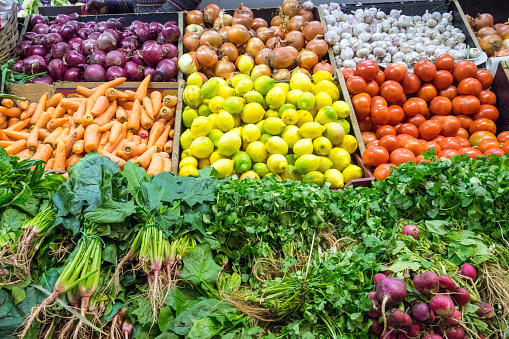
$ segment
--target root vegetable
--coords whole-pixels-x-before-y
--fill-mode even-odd
[[[430,308],[432,309],[435,314],[441,317],[447,318],[453,315],[455,311],[455,307],[454,303],[450,297],[446,295],[437,295],[433,297],[432,297],[429,303]]]
[[[463,329],[460,327],[454,326],[446,329],[444,335],[449,339],[462,339],[466,338],[466,336]]]
[[[414,286],[418,292],[428,295],[438,292],[439,288],[439,282],[438,275],[431,271],[427,271],[423,273],[416,275],[413,279]]]
[[[476,314],[480,317],[484,317],[488,319],[495,317],[495,313],[493,307],[489,304],[485,302],[479,302],[474,304],[480,308],[476,311]]]
[[[369,332],[377,336],[381,334],[383,330],[383,326],[379,323],[378,323],[377,319],[371,319],[373,323],[369,328]]]
[[[370,299],[372,306],[372,310],[371,310],[368,312],[367,313],[368,316],[376,318],[380,317],[382,315],[381,308],[381,304],[378,299],[376,293],[377,292],[372,292],[368,294],[368,298]]]
[[[393,312],[387,317],[387,321],[389,328],[402,329],[410,329],[411,325],[412,325],[412,321],[411,317],[407,314],[398,309]]]
[[[377,273],[377,275],[376,273],[373,279],[375,287],[376,285],[377,287],[378,283],[387,278],[388,278],[385,274],[381,273]]]
[[[420,302],[418,303],[412,307],[412,315],[416,320],[420,322],[424,322],[431,318],[431,312],[430,308],[428,304],[424,302]]]
[[[442,291],[442,289],[446,290],[450,292],[455,292],[458,290],[458,286],[457,285],[454,281],[453,279],[446,275],[441,275],[438,277],[439,281],[439,287]]]
[[[467,290],[463,288],[459,288],[453,296],[454,296],[454,298],[458,304],[458,305],[463,306],[469,303],[471,298],[470,295],[470,294]]]
[[[446,319],[446,323],[450,325],[459,325],[462,317],[460,312],[457,310],[455,310],[454,314],[450,317]]]
[[[414,239],[418,240],[419,238],[419,231],[420,231],[419,227],[418,227],[414,225],[405,225],[402,231],[403,234],[412,236]]]
[[[467,264],[463,264],[460,269],[461,274],[473,280],[476,278],[476,270],[471,264],[465,263]]]

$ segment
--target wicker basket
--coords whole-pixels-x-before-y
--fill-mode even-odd
[[[7,22],[5,26],[0,29],[0,64],[4,63],[16,55],[15,47],[16,47],[18,39],[18,27],[17,14],[18,2],[16,1],[12,5],[10,17]]]

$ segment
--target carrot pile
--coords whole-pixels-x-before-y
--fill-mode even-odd
[[[121,91],[114,88],[125,82],[126,78],[119,78],[90,89],[78,85],[76,93],[65,98],[60,92],[49,98],[47,93],[42,96],[37,104],[26,101],[14,101],[10,99],[3,99],[0,108],[0,145],[11,155],[15,155],[22,159],[31,158],[46,161],[45,170],[67,171],[71,165],[77,162],[88,152],[95,151],[110,158],[122,168],[127,161],[131,161],[147,170],[149,174],[154,175],[163,171],[171,171],[170,155],[173,149],[174,126],[177,98],[171,95],[163,98],[161,92],[153,91],[147,97],[147,91],[151,76],[146,76],[136,91]]]

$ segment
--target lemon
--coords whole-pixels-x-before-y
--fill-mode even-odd
[[[268,158],[267,163],[267,165],[270,171],[276,173],[280,173],[284,172],[288,165],[287,159],[283,155],[279,154],[273,154]]]
[[[344,178],[344,182],[347,183],[354,179],[358,179],[362,178],[363,174],[363,173],[362,169],[358,166],[351,164],[344,169],[342,173]]]
[[[238,84],[241,80],[251,80],[251,78],[249,75],[241,73],[240,73],[233,76],[230,81],[233,87],[236,88]]]
[[[340,124],[343,127],[345,135],[350,133],[350,123],[345,119],[338,119],[336,122]]]
[[[284,140],[280,137],[276,136],[272,136],[272,137],[268,139],[265,145],[267,150],[270,154],[280,154],[284,156],[288,153],[288,146]]]
[[[332,168],[333,164],[331,160],[326,157],[320,157],[321,161],[319,166],[317,170],[318,171],[322,173],[324,173],[328,170]]]
[[[191,131],[192,130],[188,129],[182,133],[180,137],[180,143],[183,150],[186,150],[190,148],[194,138],[192,138]]]
[[[304,123],[308,122],[312,122],[314,118],[313,117],[309,111],[305,110],[298,110],[297,112],[299,115],[299,119],[296,125],[300,128]]]
[[[188,165],[180,168],[179,174],[180,176],[199,175],[199,173],[196,167],[189,165]]]
[[[278,118],[280,117],[278,112],[275,110],[270,109],[266,111],[264,118],[266,119],[272,117]]]
[[[241,123],[242,125],[242,120],[240,115],[238,114],[234,114],[236,115],[233,115],[234,122],[234,126],[236,127],[240,127]]]
[[[281,178],[285,180],[292,180],[294,181],[301,180],[301,175],[295,170],[295,166],[289,164],[285,170],[285,171],[280,174]]]
[[[338,114],[338,118],[346,118],[350,113],[350,106],[344,101],[335,101],[332,105],[333,108],[336,109],[336,110]]]
[[[300,157],[307,154],[312,154],[313,152],[313,144],[311,139],[307,138],[305,139],[301,139],[296,142],[293,147],[293,151],[295,155],[295,156]]]
[[[211,164],[212,164],[218,160],[223,159],[227,159],[227,157],[220,155],[219,154],[217,150],[216,150],[210,155],[209,160]]]
[[[217,79],[211,78],[201,87],[201,99],[210,99],[217,95],[219,90],[219,83]]]
[[[307,183],[312,183],[320,186],[324,186],[325,182],[325,175],[317,171],[311,171],[302,177],[302,182]]]
[[[254,66],[254,62],[253,58],[247,55],[242,55],[237,59],[236,64],[237,62],[237,67],[239,70],[241,72],[249,75]]]
[[[261,105],[257,103],[249,103],[244,106],[241,115],[243,121],[248,124],[251,123],[256,123],[260,121],[264,117],[265,111]]]
[[[223,132],[227,132],[234,128],[235,122],[233,116],[229,113],[225,111],[222,111],[224,112],[218,114],[216,121],[217,128]]]
[[[220,159],[212,164],[211,166],[215,168],[218,172],[218,178],[221,179],[225,178],[229,176],[230,176],[233,171],[234,163],[234,161],[229,159]]]
[[[243,127],[242,132],[242,138],[244,142],[249,142],[247,143],[253,142],[259,139],[261,135],[261,131],[260,130],[256,125],[252,124],[248,124]]]
[[[264,134],[265,132],[263,125],[264,124],[264,120],[261,121],[260,120],[257,124],[256,122],[256,126],[260,129],[261,134]]]
[[[278,179],[280,181],[282,180],[281,176],[275,173],[269,173],[267,174],[262,178],[266,179],[264,178],[271,179]]]
[[[313,119],[315,118],[318,112],[315,108],[313,108],[309,110],[310,114],[312,115]]]
[[[285,155],[285,156],[287,160],[289,165],[295,165],[295,162],[297,158],[296,158],[294,154],[289,154]]]
[[[295,89],[293,89],[289,91],[286,96],[286,102],[289,104],[291,104],[296,107],[298,99],[303,92],[301,90]]]
[[[222,97],[226,99],[235,95],[235,89],[226,85],[221,85],[219,88],[217,95]]]
[[[198,164],[198,169],[201,169],[212,166],[211,165],[210,160],[209,158],[205,158],[203,159],[199,159]]]
[[[197,108],[202,102],[201,95],[201,91],[199,87],[195,85],[190,85],[185,88],[183,94],[184,103],[192,108]]]
[[[313,81],[316,83],[320,82],[318,81],[327,80],[332,81],[334,80],[331,73],[327,71],[323,70],[320,70],[312,75]]]
[[[333,102],[339,100],[339,90],[337,86],[332,82],[329,80],[324,80],[317,82],[315,85],[315,93],[326,92],[331,98]]]
[[[254,91],[250,91],[245,94],[244,93],[244,98],[247,103],[255,102],[261,104],[259,105],[263,105],[264,101],[262,94],[258,92],[253,90]]]
[[[325,129],[326,128],[317,122],[306,122],[299,128],[299,132],[303,138],[309,138],[313,139],[318,137],[321,136]]]
[[[285,127],[281,134],[281,136],[283,139],[287,144],[289,148],[293,148],[296,142],[302,139],[299,133],[299,129],[298,127],[293,125],[290,125]]]
[[[270,171],[266,163],[264,163],[258,162],[260,163],[255,163],[253,166],[253,171],[261,177],[262,177],[269,173]]]
[[[199,73],[200,72],[195,72],[191,74],[190,74],[187,79],[187,86],[194,85],[198,87],[201,87],[203,83],[203,79]]]
[[[349,153],[351,154],[355,152],[357,149],[358,145],[357,141],[355,137],[351,135],[346,135],[343,140],[339,146],[340,147],[344,149]]]
[[[195,119],[194,120],[191,126],[191,135],[194,140],[198,137],[203,136],[207,136],[210,132],[212,129],[212,124],[209,118],[207,117],[200,116]]]
[[[264,124],[264,128],[266,132],[272,135],[278,135],[283,131],[284,127],[287,127],[285,125],[279,117],[270,117],[265,120]]]
[[[228,86],[228,84],[225,79],[218,77],[213,77],[208,80],[213,79],[214,79],[218,81],[220,87],[221,86]]]
[[[326,182],[330,183],[330,188],[334,189],[338,189],[344,187],[344,178],[341,172],[335,169],[330,169],[324,172],[324,174]]]
[[[328,94],[324,92],[321,92],[315,95],[315,107],[318,111],[319,110],[324,107],[333,105],[332,104],[332,100],[329,94]]]
[[[333,166],[332,168],[342,171],[351,163],[351,157],[349,153],[345,150],[341,148],[335,147],[330,152],[327,157],[333,162]]]
[[[297,103],[297,107],[300,109],[304,110],[308,110],[312,109],[315,105],[315,99],[312,93],[308,92],[303,92],[299,97]]]
[[[273,136],[271,135],[266,133],[262,133],[259,139],[260,143],[261,141],[263,144],[267,144],[265,143]]]
[[[246,171],[248,172],[244,172],[240,177],[241,181],[243,179],[260,179],[260,177],[256,172],[252,171]]]
[[[313,141],[313,145],[315,154],[319,155],[324,156],[330,153],[332,146],[331,142],[328,138],[324,137],[318,137]]]
[[[232,131],[223,134],[219,140],[218,145],[218,153],[221,155],[227,156],[231,156],[239,151],[239,150],[241,146],[241,140],[238,134]]]
[[[209,108],[207,104],[203,104],[203,102],[198,108],[198,114],[201,116],[207,117],[212,113]]]
[[[237,135],[238,135],[239,138],[243,137],[242,136],[242,129],[241,127],[237,127],[232,129],[229,131]]]
[[[266,147],[262,142],[258,141],[254,141],[249,144],[246,149],[246,152],[254,163],[261,163],[266,161],[268,156],[268,153]]]
[[[291,90],[298,89],[304,92],[310,91],[311,87],[311,81],[309,77],[305,74],[300,72],[294,72],[291,77],[290,82],[290,86]]]
[[[232,96],[227,98],[226,98],[223,104],[223,109],[231,114],[237,114],[241,113],[244,106],[244,99],[243,99],[239,97]]]
[[[240,174],[245,172],[251,169],[252,163],[250,158],[248,154],[245,152],[240,151],[240,152],[235,153],[235,155],[231,159],[235,162],[234,167],[235,172],[239,173]]]
[[[285,94],[285,95],[289,92],[290,88],[290,85],[288,83],[284,83],[280,82],[281,83],[276,83],[275,86],[278,86],[282,88]]]
[[[323,125],[324,125],[330,122],[335,122],[337,119],[337,111],[331,106],[325,106],[320,109],[314,119],[314,121],[315,121]]]
[[[187,157],[192,157],[192,153],[190,149],[189,148],[187,149],[182,151],[181,158],[182,159],[186,158]]]
[[[268,76],[264,75],[262,75],[255,80],[254,85],[254,89],[262,95],[265,96],[274,86],[274,79]]]
[[[189,107],[186,107],[182,113],[182,120],[184,124],[185,127],[190,128],[195,118],[196,119],[198,117],[198,113],[193,109]]]
[[[237,84],[235,87],[237,97],[238,96],[243,96],[250,91],[253,90],[253,83],[251,79],[241,79]]]
[[[219,113],[219,111],[223,109],[223,105],[225,100],[224,98],[219,96],[216,96],[211,99],[210,100],[209,105],[209,109],[214,113]]]
[[[281,116],[281,118],[284,123],[288,125],[295,125],[298,123],[299,119],[299,114],[295,109],[289,108],[290,109],[286,109]]]
[[[265,99],[268,106],[272,109],[278,109],[284,104],[286,100],[286,96],[284,91],[282,87],[280,86],[276,86],[269,90],[269,91],[266,95]]]
[[[340,145],[343,141],[345,137],[345,133],[343,128],[340,123],[334,122],[330,122],[324,125],[325,129],[324,136],[329,139],[332,144],[336,146]],[[354,152],[350,152],[348,153],[352,153]]]
[[[208,116],[208,117],[210,120],[212,124],[212,129],[217,129],[217,118],[218,114],[214,113]]]
[[[321,162],[321,158],[313,154],[307,154],[302,156],[301,156],[297,159],[295,163],[295,168],[298,173],[303,174],[313,171],[316,171],[319,167]]]
[[[286,109],[296,109],[295,105],[288,103],[286,103],[282,105],[279,109],[279,115],[281,116]]]
[[[191,156],[192,157],[186,157],[181,160],[179,164],[179,168],[181,168],[184,166],[190,165],[194,167],[197,167],[198,165],[198,160],[195,158]]]
[[[207,137],[203,136],[201,136],[193,140],[190,147],[193,156],[200,159],[209,157],[214,150],[214,145],[211,140]]]

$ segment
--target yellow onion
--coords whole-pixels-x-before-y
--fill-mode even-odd
[[[255,61],[257,65],[266,64],[266,58],[268,55],[272,50],[268,48],[264,48],[258,52],[255,58]]]
[[[220,56],[222,60],[225,57],[227,57],[229,61],[234,62],[235,62],[238,56],[238,51],[237,47],[233,44],[229,42],[223,43],[220,49]]]
[[[207,23],[213,24],[218,17],[221,10],[219,6],[215,4],[208,4],[204,9],[204,21]]]
[[[235,65],[231,62],[229,61],[227,57],[222,58],[224,59],[218,61],[215,65],[213,69],[213,72],[215,76],[219,77],[224,78],[230,73],[235,71]]]
[[[503,41],[501,37],[497,35],[490,35],[483,37],[480,41],[480,45],[483,50],[489,55],[487,56],[492,56],[497,52],[501,50],[503,46]]]
[[[251,72],[251,79],[254,81],[259,77],[263,75],[269,76],[271,75],[271,71],[270,67],[264,64],[259,64],[254,67]]]
[[[299,14],[302,9],[301,3],[299,1],[295,0],[285,0],[284,2],[283,0],[282,10],[283,14],[289,17],[292,17],[298,14]]]
[[[303,34],[299,31],[292,31],[288,33],[287,33],[285,37],[286,42],[287,40],[287,45],[292,46],[298,50],[299,52],[305,45],[305,39]]]
[[[217,30],[225,26],[231,26],[233,17],[231,15],[227,14],[223,14],[222,17],[220,16],[217,18],[216,19],[214,22],[213,28]]]
[[[325,34],[325,30],[323,25],[321,22],[317,21],[310,21],[304,28],[302,32],[304,36],[307,41],[311,41],[313,39],[318,35],[324,36],[323,35]]]
[[[275,80],[290,80],[291,76],[291,74],[288,69],[274,69],[273,73],[272,74],[272,78]]]
[[[258,28],[263,27],[268,27],[268,24],[264,19],[260,18],[254,18],[252,27],[251,28],[256,31]]]
[[[276,68],[287,68],[291,66],[295,62],[295,58],[292,52],[285,47],[277,47],[269,53],[266,59],[266,62],[269,67]]]
[[[247,28],[241,25],[233,25],[227,33],[227,37],[228,41],[238,46],[246,44],[251,37],[251,36]]]
[[[296,59],[297,65],[302,68],[304,68],[309,71],[310,70],[312,70],[314,66],[318,63],[318,57],[315,52],[305,50],[300,52]]]
[[[203,14],[201,11],[197,10],[191,10],[193,11],[186,12],[186,25],[195,24],[199,25],[203,25],[204,23],[204,19]]]
[[[262,40],[256,37],[254,37],[248,40],[246,47],[246,53],[251,56],[255,57],[260,50],[266,47]]]
[[[218,56],[216,52],[212,50],[209,46],[200,46],[196,52],[197,54],[197,59],[199,63],[202,67],[213,67],[218,60]]]
[[[179,69],[183,74],[188,75],[193,73],[197,71],[200,67],[198,61],[193,58],[189,53],[186,53],[181,56],[177,61],[177,65]]]

